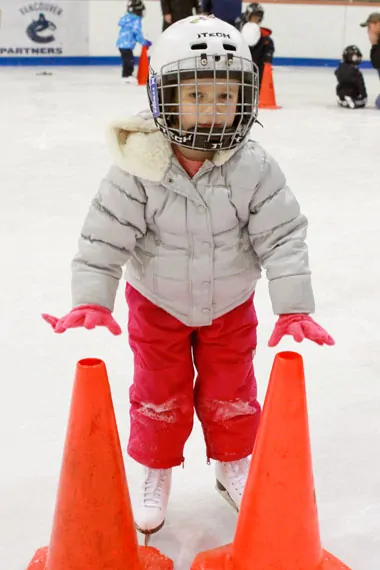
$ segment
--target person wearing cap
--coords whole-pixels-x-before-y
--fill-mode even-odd
[[[380,12],[374,12],[369,15],[366,21],[360,24],[363,27],[367,27],[368,36],[370,41],[372,45],[370,56],[371,62],[374,68],[377,69],[380,78]],[[376,107],[380,109],[380,93],[375,101]]]

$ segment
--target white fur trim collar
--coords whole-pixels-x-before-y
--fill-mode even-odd
[[[122,121],[113,122],[109,127],[107,133],[111,153],[117,165],[123,170],[134,176],[154,182],[160,182],[163,178],[171,163],[173,152],[169,142],[156,126],[149,112],[145,112]],[[233,154],[237,151],[238,147],[230,150],[216,152],[212,162],[217,166],[221,166],[226,163]]]

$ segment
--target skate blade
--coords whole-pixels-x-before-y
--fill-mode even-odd
[[[149,540],[152,534],[154,534],[161,530],[164,525],[165,521],[165,519],[159,526],[153,529],[146,530],[141,528],[136,524],[136,528],[140,533],[144,535],[144,545],[148,547]]]
[[[233,500],[225,487],[217,480],[216,481],[216,489],[219,493],[237,513],[239,510],[236,504]]]

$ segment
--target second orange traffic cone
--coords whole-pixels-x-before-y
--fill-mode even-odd
[[[272,64],[265,62],[264,66],[262,82],[259,97],[259,109],[278,109],[282,108],[276,103],[275,89],[274,86]]]
[[[105,364],[97,359],[85,359],[78,363],[76,373],[56,504],[53,528],[49,547],[38,550],[27,570],[137,570],[150,569],[171,570],[174,564],[155,548],[138,546],[136,533],[111,395]]]
[[[298,353],[284,352],[277,355],[273,366],[254,452],[239,515],[235,537],[232,545],[199,554],[192,565],[192,570],[215,570],[231,568],[239,570],[350,570],[347,566],[321,547],[312,468],[304,375],[302,358]]]
[[[149,66],[148,49],[146,45],[142,46],[139,62],[138,71],[137,75],[138,85],[146,85],[148,79],[149,73]]]

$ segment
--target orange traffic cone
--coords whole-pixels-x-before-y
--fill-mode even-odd
[[[99,359],[86,359],[79,362],[77,366],[59,485],[52,533],[49,547],[38,550],[27,570],[137,570],[158,568],[168,570],[173,569],[173,563],[155,548],[138,546],[119,438],[105,364]]]
[[[349,570],[349,568],[321,547],[312,469],[304,376],[302,357],[298,353],[285,352],[277,354],[273,367],[249,474],[239,515],[235,537],[232,545],[199,554],[192,565],[192,570],[228,569],[245,570]]]
[[[138,80],[138,85],[146,85],[149,74],[149,66],[148,49],[146,45],[142,46],[139,62],[137,78]]]
[[[259,109],[279,109],[282,107],[277,105],[276,101],[274,85],[273,78],[272,65],[269,63],[264,63],[264,67],[263,74],[262,83],[259,96]]]

